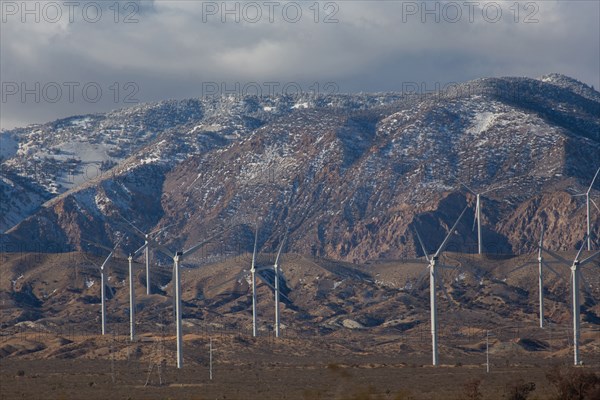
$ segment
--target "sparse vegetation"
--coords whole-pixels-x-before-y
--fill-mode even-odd
[[[468,400],[482,400],[483,398],[482,394],[480,390],[481,380],[479,379],[471,379],[464,384],[463,389],[463,393],[461,399]]]
[[[400,390],[395,396],[393,399],[396,400],[414,400],[414,398],[411,393],[410,391],[404,390]]]
[[[507,386],[506,395],[507,400],[528,400],[530,393],[534,391],[536,386],[534,382],[526,382],[521,379],[516,382]]]
[[[319,400],[324,399],[323,391],[322,390],[312,389],[305,389],[303,392],[303,399],[306,400]]]
[[[578,368],[571,367],[565,368],[554,367],[546,375],[549,382],[555,387],[557,394],[554,400],[596,400],[600,398],[600,375],[593,372]]]
[[[340,376],[340,377],[347,378],[351,377],[351,375],[349,371],[344,367],[339,364],[335,363],[330,363],[327,365],[327,369],[331,372]]]
[[[376,389],[370,385],[369,387],[356,389],[355,392],[347,396],[342,397],[340,400],[384,400],[384,394],[378,394]]]
[[[462,368],[444,367],[436,368],[401,365],[371,368],[369,356],[362,364],[354,364],[355,359],[342,357],[332,363],[322,359],[315,352],[314,365],[307,365],[304,358],[289,357],[287,362],[274,362],[259,340],[255,348],[234,347],[236,363],[225,362],[227,341],[223,340],[218,348],[223,352],[214,380],[209,384],[206,365],[190,363],[181,371],[169,367],[162,375],[171,385],[161,385],[159,397],[153,397],[150,393],[156,385],[145,387],[147,363],[123,359],[115,362],[114,366],[118,384],[114,386],[110,377],[111,359],[77,359],[65,360],[49,359],[31,360],[3,359],[0,365],[0,398],[38,398],[41,393],[52,393],[54,398],[98,400],[109,398],[155,398],[159,399],[178,398],[230,399],[291,400],[515,400],[597,400],[599,387],[597,383],[598,376],[589,368],[565,368],[550,371],[543,364],[541,368],[513,366],[507,369],[498,367],[493,374],[482,375],[481,370],[466,362]],[[239,360],[248,357],[253,362],[238,364]],[[351,372],[351,377],[341,377],[341,371]],[[19,370],[27,371],[22,378],[17,375]],[[562,392],[555,388],[555,384],[564,388]],[[553,381],[545,380],[547,372]],[[572,391],[577,387],[582,388],[580,392]],[[202,346],[202,355],[206,349]]]

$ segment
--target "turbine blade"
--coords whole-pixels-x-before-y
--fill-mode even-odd
[[[106,282],[106,286],[110,293],[111,298],[114,298],[115,294],[114,291],[108,282]]]
[[[153,247],[157,250],[162,253],[166,256],[170,258],[173,258],[175,254],[175,253],[170,251],[170,250],[163,246],[152,240],[151,242]]]
[[[547,263],[544,261],[542,261],[542,266],[546,268],[552,272],[558,277],[561,279],[562,279],[562,276]]]
[[[269,287],[274,291],[276,290],[274,286],[265,278],[260,274],[257,274],[257,275],[261,281],[262,281]],[[284,298],[290,302],[292,301],[280,291],[282,290],[279,290],[279,295]]]
[[[594,184],[597,177],[600,172],[600,168],[598,168],[590,185],[589,188],[586,193],[589,195],[589,194],[592,189]]]
[[[415,228],[414,227],[417,237],[423,251],[424,255],[428,262],[430,261],[427,251],[425,248],[424,244],[416,227]]]
[[[266,265],[268,266],[263,266],[256,268],[255,269],[256,272],[268,270],[274,269],[275,265]]]
[[[580,274],[581,280],[583,281],[584,285],[584,290],[593,300],[593,289],[585,277],[585,276],[582,271]]]
[[[487,193],[507,187],[510,184],[506,183],[508,184],[501,185],[493,188],[491,188],[485,191],[480,193],[480,197],[481,196]]]
[[[438,283],[439,288],[441,289],[444,295],[449,302],[452,308],[453,304],[453,300],[450,296],[445,286],[441,280]]]
[[[214,234],[207,239],[198,243],[190,248],[184,251],[183,252],[183,256],[187,256],[191,255],[202,248],[204,245],[210,242],[214,239],[220,236],[234,227],[230,226]]]
[[[411,288],[410,295],[412,296],[417,288],[421,286],[429,271],[429,266],[426,266],[423,271],[419,276],[415,282],[415,284],[412,289]]]
[[[113,259],[114,252],[111,251],[111,252],[106,258],[99,269],[104,270],[105,267],[110,260],[112,257]]]
[[[279,261],[280,255],[287,238],[287,231],[283,239],[278,251],[275,262],[275,266],[279,265]]]
[[[445,248],[450,237],[465,213],[468,207],[469,206],[465,207],[460,215],[448,233],[441,245],[437,251],[434,256],[434,258],[438,256]]]
[[[177,291],[176,287],[177,283],[175,279],[175,262],[173,262],[172,271],[172,278],[171,282],[172,292],[171,292],[173,312],[173,316],[176,317],[177,311],[177,300],[176,291]]]
[[[149,237],[151,235],[157,235],[163,231],[177,224],[175,223],[173,223],[161,228],[156,229],[148,233]]]
[[[417,258],[403,258],[397,261],[401,262],[399,263],[406,264],[415,263],[419,264],[423,264],[427,265],[429,260],[425,261],[423,259]]]
[[[459,179],[460,184],[462,185],[470,192],[474,195],[478,194],[474,192],[471,188],[461,181]]]
[[[534,263],[534,261],[527,261],[527,262],[511,270],[507,273],[507,275],[512,274],[523,269],[528,266]]]
[[[258,229],[258,225],[256,225],[255,234],[255,238],[253,252],[251,268],[253,270],[255,269],[255,265],[257,248]]]
[[[142,231],[131,222],[119,213],[117,214],[134,229],[141,237],[145,237],[147,235]]]
[[[112,253],[113,249],[104,245],[85,239],[81,239],[82,242],[85,242],[94,246],[108,251]]]
[[[103,249],[112,253],[114,253],[117,249],[117,248],[123,239],[122,237],[121,239],[117,240],[117,242],[113,248],[112,249],[109,247],[99,243],[93,242],[91,240],[81,239],[81,241],[86,242],[92,245],[101,249]]]
[[[175,262],[173,262],[172,269],[172,281],[171,279],[172,287],[172,293],[174,300],[175,298],[175,293],[176,291],[175,287],[176,283],[175,276]],[[175,302],[174,303],[175,305]]]
[[[582,244],[574,260],[579,260],[579,257],[583,250],[585,246],[587,241],[588,235],[586,234],[583,239]]]
[[[588,257],[581,261],[579,265],[582,266],[586,264],[594,259],[600,255],[600,251],[596,251],[598,252],[594,253]]]
[[[228,279],[225,281],[220,283],[215,286],[209,288],[207,289],[211,291],[216,290],[232,282],[237,281],[244,276],[244,271],[242,271],[234,276],[233,278]]]
[[[138,255],[148,247],[149,243],[146,243],[143,245],[135,251],[132,255],[134,257]]]
[[[512,273],[516,272],[536,262],[532,259],[534,254],[532,254],[530,253],[527,257],[525,261],[520,265],[508,271],[506,275],[508,276],[509,275]]]
[[[573,270],[571,270],[570,275],[570,285],[569,285],[571,290],[570,291],[571,304],[573,307],[573,296],[575,288],[574,288],[572,283],[573,281]],[[573,315],[573,314],[574,313],[570,312],[572,318]],[[572,307],[568,307],[570,308],[571,311],[572,309]]]
[[[437,264],[436,267],[439,267],[441,269],[451,270],[455,271],[459,270],[459,267],[457,266],[451,266],[443,264]]]
[[[476,224],[478,218],[479,204],[476,204],[476,207],[474,217],[472,229],[473,232],[475,230]]]
[[[183,256],[188,256],[196,252],[202,248],[206,243],[210,242],[210,239],[207,240],[199,243],[184,251],[183,252]]]
[[[590,201],[599,212],[600,212],[600,208],[598,206],[594,201],[592,198],[589,198]]]
[[[90,259],[85,253],[82,253],[84,258],[90,263],[97,267],[98,269],[102,269],[101,268],[100,264],[96,263],[95,261]]]
[[[556,253],[555,252],[548,249],[540,246],[541,249],[556,259],[563,262],[566,265],[570,265],[573,263],[567,260]]]
[[[545,227],[543,224],[542,226],[540,238],[538,252],[538,257],[541,257],[541,255],[543,243],[545,228]]]

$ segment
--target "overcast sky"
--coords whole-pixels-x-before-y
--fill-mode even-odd
[[[558,71],[600,89],[600,1],[474,2],[410,2],[392,1],[280,2],[120,1],[75,2],[28,1],[26,11],[22,1],[2,1],[0,60],[2,89],[0,127],[5,129],[77,114],[111,110],[142,102],[173,98],[199,97],[223,90],[277,92],[288,91],[352,92],[397,91],[417,83],[432,91],[439,85],[492,76],[521,76],[536,77]]]

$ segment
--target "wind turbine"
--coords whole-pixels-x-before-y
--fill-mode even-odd
[[[282,241],[277,254],[275,262],[273,266],[274,272],[274,282],[275,300],[274,298],[275,304],[275,333],[276,337],[280,337],[280,312],[279,308],[280,298],[279,278],[280,274],[279,267],[279,260],[283,246],[284,246],[287,236],[287,234]]]
[[[587,283],[581,272],[581,267],[592,261],[600,255],[600,250],[580,261],[580,256],[585,246],[587,235],[586,236],[572,263],[567,260],[556,253],[544,247],[540,246],[541,249],[556,259],[560,261],[566,266],[570,266],[571,274],[572,296],[573,337],[574,355],[574,365],[580,365],[579,347],[580,331],[580,308],[579,291],[580,279],[583,278],[583,282]]]
[[[489,189],[485,191],[478,193],[473,190],[468,186],[462,182],[460,182],[469,192],[476,196],[476,203],[475,216],[473,226],[473,231],[475,228],[475,224],[477,224],[478,249],[478,254],[482,255],[483,251],[482,235],[481,228],[481,196],[488,193],[499,189],[505,186],[498,187]]]
[[[143,249],[145,258],[146,280],[146,294],[149,295],[152,293],[151,288],[150,267],[151,255],[151,248],[155,243],[152,239],[161,232],[170,227],[174,225],[174,224],[169,225],[165,227],[148,232],[144,232],[133,224],[133,223],[121,216],[121,218],[127,222],[134,230],[135,234],[140,237],[144,240],[144,245],[139,249],[135,252],[136,254]]]
[[[252,297],[252,321],[253,337],[257,337],[257,330],[256,321],[257,317],[256,302],[256,270],[255,266],[257,247],[258,230],[258,226],[255,226],[255,235],[254,246],[250,271],[251,273]]]
[[[256,275],[258,275],[265,284],[274,290],[275,312],[275,331],[276,337],[280,337],[280,313],[279,309],[280,297],[281,296],[289,300],[285,295],[281,294],[279,286],[280,282],[279,260],[283,246],[286,240],[287,234],[284,237],[278,251],[274,265],[256,268],[257,240],[258,234],[258,229],[256,227],[254,247],[250,272],[251,272],[252,296],[253,324],[253,336],[257,337],[257,327],[256,320],[257,322],[256,297]],[[272,285],[258,272],[269,269],[273,267],[274,277],[274,284]]]
[[[97,243],[85,241],[99,248],[109,251],[109,253],[102,264],[99,266],[101,278],[101,334],[104,335],[106,334],[106,297],[105,288],[107,280],[106,276],[108,268],[107,269],[108,263],[113,257],[122,239],[120,239],[112,249],[106,246]]]
[[[153,245],[162,253],[168,257],[172,258],[174,263],[174,277],[175,299],[175,313],[176,325],[177,347],[177,368],[182,368],[183,364],[182,321],[181,287],[180,264],[184,258],[191,256],[216,237],[230,229],[226,229],[204,241],[200,242],[188,249],[183,251],[172,252],[165,247],[155,242]]]
[[[590,193],[597,177],[600,172],[600,168],[598,168],[588,189],[585,193],[576,194],[572,197],[586,196],[587,221],[587,250],[591,252],[591,226],[590,201],[600,213],[600,209],[596,203],[590,197]]]
[[[257,321],[257,302],[256,279],[257,276],[269,287],[274,291],[275,305],[275,331],[276,337],[280,337],[280,313],[279,309],[281,296],[290,302],[289,298],[282,293],[280,289],[280,270],[279,262],[281,253],[287,237],[286,233],[279,247],[274,265],[270,265],[257,267],[256,258],[258,250],[257,246],[258,234],[258,229],[256,226],[254,245],[250,271],[250,276],[252,291],[252,305],[253,337],[258,336]],[[212,290],[222,287],[230,282],[239,280],[240,278],[247,277],[248,270],[243,270],[232,278],[225,281],[211,288]],[[274,277],[274,283],[272,284],[263,276],[259,272],[269,270],[273,267]]]
[[[430,293],[431,334],[432,336],[432,362],[434,366],[438,365],[437,311],[436,295],[437,275],[437,267],[446,267],[442,265],[438,265],[439,256],[444,250],[448,243],[449,239],[469,206],[465,207],[460,215],[433,256],[429,257],[428,253],[420,236],[417,230],[415,229],[418,239],[428,264],[427,268],[429,271]],[[446,289],[442,287],[444,291]]]
[[[540,328],[544,328],[544,304],[543,291],[544,267],[545,267],[559,277],[561,276],[544,260],[542,250],[544,234],[544,227],[542,226],[541,234],[539,244],[537,262],[538,260],[538,283],[539,305],[539,324]],[[532,262],[527,262],[522,265],[510,271],[509,274],[511,274],[528,266]]]
[[[129,277],[129,286],[130,308],[130,341],[134,342],[135,338],[135,290],[134,285],[133,262],[133,258],[139,254],[140,252],[148,249],[149,244],[147,241],[144,245],[133,253],[130,253],[128,257]]]

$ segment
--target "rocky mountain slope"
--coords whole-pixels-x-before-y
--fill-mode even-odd
[[[107,114],[78,117],[42,125],[3,132],[2,195],[2,242],[5,250],[64,251],[84,248],[83,238],[109,244],[126,235],[123,246],[128,251],[142,243],[132,233],[122,215],[144,230],[167,226],[158,240],[174,249],[185,248],[228,227],[189,263],[205,263],[251,249],[255,224],[259,225],[259,246],[272,251],[288,231],[287,251],[354,262],[421,255],[414,236],[415,228],[424,233],[427,248],[433,251],[464,207],[470,208],[453,236],[448,250],[469,253],[477,249],[473,229],[474,196],[462,188],[461,181],[476,191],[499,188],[483,196],[482,221],[487,253],[519,253],[534,250],[542,224],[546,226],[547,246],[568,251],[581,244],[584,233],[585,210],[581,197],[570,196],[585,191],[600,163],[600,93],[572,78],[554,74],[537,79],[519,78],[489,78],[468,82],[435,94],[319,95],[198,99],[144,105]],[[593,210],[593,246],[599,246],[600,214]],[[592,191],[592,198],[598,198],[599,181]]]

